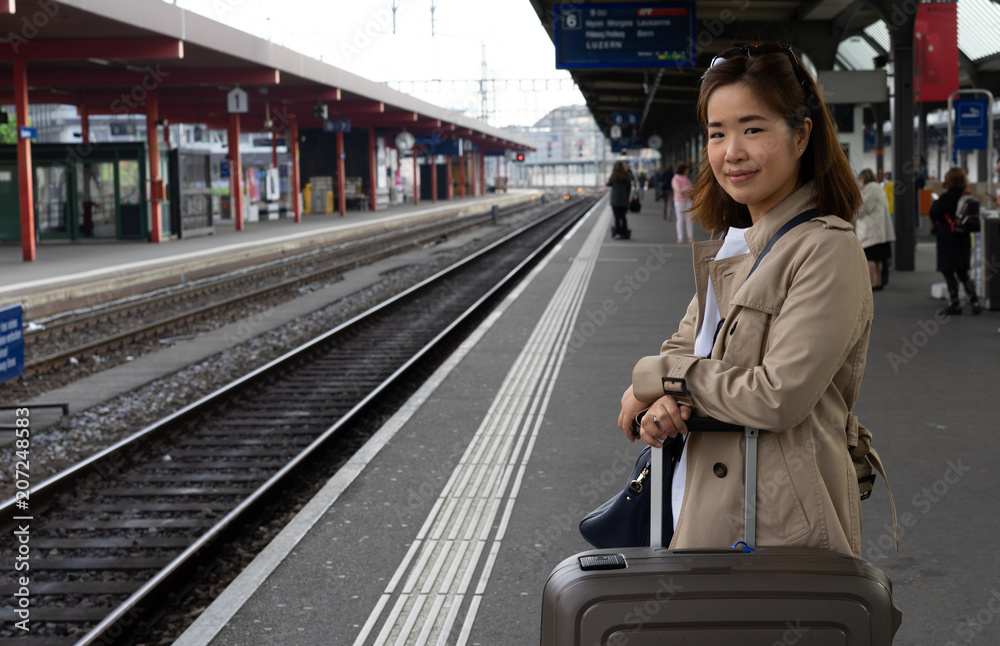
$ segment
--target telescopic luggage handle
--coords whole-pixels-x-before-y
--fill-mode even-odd
[[[749,548],[755,548],[756,528],[755,499],[756,501],[757,441],[760,433],[758,429],[719,421],[713,418],[697,416],[685,421],[688,432],[743,432],[746,438],[745,523],[744,541]],[[655,547],[662,547],[663,457],[662,447],[651,449],[651,501],[650,546]]]

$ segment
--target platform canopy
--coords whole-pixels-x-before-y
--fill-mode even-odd
[[[616,112],[639,113],[637,135],[659,135],[667,145],[683,141],[698,132],[694,108],[701,76],[714,57],[726,48],[771,40],[791,45],[798,55],[807,57],[818,72],[833,70],[871,70],[882,67],[892,48],[890,34],[906,25],[912,31],[912,18],[919,1],[857,0],[697,0],[686,2],[629,2],[633,5],[651,5],[661,9],[672,6],[694,6],[694,65],[686,67],[612,67],[571,69],[570,71],[600,127],[608,135]],[[958,7],[960,86],[986,89],[1000,97],[1000,41],[996,40],[1000,23],[1000,4],[990,0],[959,0]],[[553,18],[557,5],[568,6],[561,0],[529,0],[548,33],[555,40]],[[586,12],[595,4],[613,4],[600,0],[569,5]],[[946,106],[942,103],[926,105],[928,109]]]
[[[264,131],[268,120],[274,130],[284,130],[293,114],[300,128],[322,128],[322,119],[314,115],[314,106],[326,105],[328,119],[351,119],[351,128],[376,128],[471,141],[483,151],[534,150],[530,141],[455,112],[427,103],[323,62],[159,0],[19,0],[0,0],[0,67],[0,104],[14,104],[14,61],[20,57],[25,63],[30,105],[42,103],[76,105],[84,114],[146,114],[144,103],[150,92],[155,92],[159,117],[173,123],[201,123],[212,129],[228,127],[227,94],[237,85],[247,92],[248,112],[242,115],[243,131]]]

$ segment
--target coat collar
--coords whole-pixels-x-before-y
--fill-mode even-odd
[[[758,257],[761,252],[773,235],[786,223],[798,214],[815,206],[816,194],[815,182],[811,180],[802,186],[769,211],[747,231],[745,237],[750,251],[754,258]]]

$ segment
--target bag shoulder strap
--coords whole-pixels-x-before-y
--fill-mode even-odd
[[[787,222],[773,235],[756,260],[753,266],[748,274],[747,279],[752,275],[762,260],[769,252],[776,242],[786,233],[796,226],[810,220],[818,215],[818,209],[811,209],[799,214]]]
[[[887,489],[889,496],[892,510],[895,547],[897,553],[899,550],[899,540],[897,514],[891,489],[884,468],[883,464],[877,452],[873,447],[869,447],[868,459],[874,468],[882,477]]]

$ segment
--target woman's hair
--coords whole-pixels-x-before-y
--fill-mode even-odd
[[[945,175],[943,185],[946,190],[956,188],[964,191],[968,185],[966,175],[963,169],[959,167],[952,167]]]
[[[675,174],[682,175],[687,171],[687,165],[683,163],[679,163],[676,168]]]
[[[616,161],[613,167],[611,178],[612,181],[629,181],[629,174],[625,166],[625,163],[621,161]]]
[[[874,172],[868,168],[864,168],[858,175],[858,179],[865,184],[872,183],[876,181],[876,177]]]
[[[834,122],[820,94],[815,82],[796,59],[794,64],[799,66],[801,78],[795,73],[790,52],[730,57],[709,68],[702,76],[697,108],[700,126],[707,131],[707,109],[710,96],[717,88],[742,83],[765,105],[785,116],[786,122],[793,132],[802,126],[806,117],[812,119],[813,129],[800,163],[798,187],[814,179],[816,186],[816,207],[821,214],[832,214],[852,223],[856,211],[861,204],[861,196],[852,170],[837,138]],[[718,183],[708,160],[707,142],[691,196],[693,202],[692,219],[698,221],[710,232],[721,233],[731,226],[744,228],[752,225],[748,207],[733,200]]]

